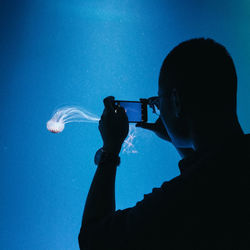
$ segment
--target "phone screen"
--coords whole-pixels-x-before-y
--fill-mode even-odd
[[[145,116],[145,107],[144,103],[137,101],[115,101],[115,105],[120,106],[124,108],[126,113],[128,117],[128,121],[131,122],[135,122],[133,123],[140,122],[144,122],[146,117]]]

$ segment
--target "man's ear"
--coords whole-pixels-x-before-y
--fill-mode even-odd
[[[170,98],[174,113],[177,118],[179,118],[181,113],[181,103],[180,96],[176,88],[175,87],[172,91],[171,96],[171,98]]]

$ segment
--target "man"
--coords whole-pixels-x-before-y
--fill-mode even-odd
[[[182,159],[178,164],[181,174],[170,181],[164,182],[160,188],[154,188],[152,193],[145,195],[143,200],[139,202],[133,207],[122,210],[115,210],[115,181],[116,169],[119,164],[119,154],[122,144],[128,133],[128,119],[123,108],[114,108],[113,103],[114,97],[108,97],[104,99],[105,108],[99,124],[99,129],[103,139],[103,148],[97,152],[95,161],[98,165],[86,202],[83,217],[81,230],[78,238],[81,249],[138,249],[174,249],[245,250],[250,249],[250,217],[249,213],[250,181],[250,135],[244,135],[237,117],[236,108],[237,77],[233,61],[224,47],[212,40],[200,38],[186,41],[180,44],[171,51],[164,61],[160,72],[158,97],[149,100],[160,108],[160,117],[155,124],[137,124],[137,126],[154,131],[160,137],[172,143],[181,155]]]

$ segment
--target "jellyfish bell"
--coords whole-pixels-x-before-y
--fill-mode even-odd
[[[59,133],[63,131],[65,126],[63,122],[59,120],[60,121],[56,121],[52,119],[48,121],[47,124],[47,128],[50,132],[55,133]]]

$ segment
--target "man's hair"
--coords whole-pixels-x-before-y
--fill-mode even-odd
[[[225,47],[211,39],[198,38],[182,42],[169,53],[162,64],[159,80],[159,86],[163,89],[169,99],[173,87],[177,89],[185,106],[188,107],[189,112],[199,113],[208,111],[212,112],[226,109],[230,112],[236,112],[237,80],[236,70],[232,59]]]

